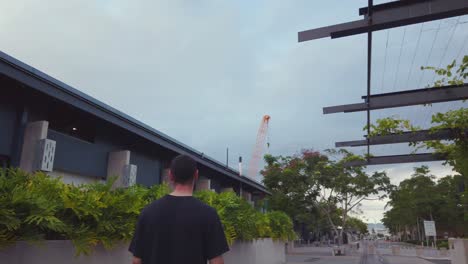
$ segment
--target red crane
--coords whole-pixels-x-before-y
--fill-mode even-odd
[[[267,134],[270,117],[269,115],[265,115],[262,119],[260,125],[257,135],[256,143],[249,163],[248,173],[247,175],[255,180],[259,171],[259,164],[262,157],[263,152],[265,144],[265,141]],[[267,142],[267,147],[269,147],[269,142]]]

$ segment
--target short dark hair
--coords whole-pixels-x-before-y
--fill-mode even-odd
[[[195,160],[189,156],[187,155],[179,155],[172,160],[171,164],[170,169],[174,178],[175,183],[184,184],[185,184],[189,182],[194,179],[193,178],[197,169],[197,165]]]

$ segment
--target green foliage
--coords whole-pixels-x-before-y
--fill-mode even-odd
[[[460,108],[460,109],[449,111],[445,113],[438,113],[432,116],[432,122],[434,125],[431,129],[431,131],[436,131],[444,129],[449,129],[455,133],[456,137],[450,141],[444,141],[438,140],[425,142],[422,145],[427,148],[431,148],[438,152],[447,156],[447,163],[452,166],[453,166],[454,170],[463,175],[468,175],[468,108]]]
[[[456,135],[452,140],[437,140],[422,142],[423,143],[410,142],[409,145],[417,148],[415,150],[422,148],[431,149],[447,157],[447,164],[451,165],[455,171],[463,175],[468,176],[468,108],[461,108],[456,110],[452,110],[445,113],[437,113],[432,116],[430,132],[435,132],[448,129]],[[465,83],[468,76],[468,57],[466,54],[462,61],[458,66],[455,60],[444,68],[426,67],[422,67],[423,70],[432,70],[441,78],[434,83],[433,87],[440,87],[446,85],[461,85]],[[384,135],[395,133],[400,133],[404,131],[412,131],[420,129],[412,126],[409,120],[404,120],[393,117],[386,118],[377,120],[376,124],[371,125],[372,130],[369,136]]]
[[[314,206],[317,194],[317,189],[314,180],[311,176],[317,165],[329,158],[319,153],[308,150],[303,150],[299,155],[285,157],[281,156],[276,157],[269,155],[265,156],[266,165],[262,173],[264,176],[264,184],[270,191],[272,195],[268,199],[268,205],[271,210],[279,210],[285,212],[293,221],[297,230],[299,230],[299,225],[309,226],[315,228],[319,226],[322,228],[328,228],[328,226],[324,226],[322,219]]]
[[[392,134],[400,134],[404,132],[411,131],[415,131],[421,129],[412,125],[409,120],[402,119],[398,119],[395,117],[389,117],[387,118],[377,119],[376,124],[370,124],[370,132],[369,137],[378,136],[382,136]],[[367,125],[362,129],[367,131]]]
[[[390,195],[390,200],[388,204],[392,208],[384,214],[383,223],[389,228],[392,233],[396,234],[401,232],[405,233],[403,239],[407,240],[410,232],[413,240],[417,235],[417,222],[426,219],[434,219],[438,229],[447,232],[452,236],[468,236],[468,229],[464,215],[464,195],[462,191],[465,180],[462,175],[448,176],[435,181],[435,176],[431,175],[427,165],[414,169],[414,172],[409,179],[402,181],[399,185]]]
[[[72,240],[75,246],[77,254],[89,254],[98,243],[109,249],[118,242],[129,241],[132,237],[137,219],[141,211],[147,204],[168,194],[170,190],[167,185],[156,185],[149,188],[137,185],[127,188],[112,189],[113,181],[76,186],[63,183],[60,178],[53,178],[43,173],[39,172],[32,175],[18,170],[0,170],[0,246],[7,246],[20,240],[25,241],[39,241],[47,239],[60,240]],[[216,209],[225,228],[226,234],[231,244],[235,239],[248,240],[264,237],[269,237],[286,240],[294,238],[291,221],[285,214],[279,212],[262,214],[256,210],[244,200],[232,193],[199,192],[196,196]]]
[[[465,55],[460,64],[458,66],[456,60],[455,60],[444,68],[439,68],[430,66],[426,67],[421,67],[422,70],[431,70],[435,72],[441,78],[435,82],[432,86],[435,87],[441,87],[447,85],[463,85],[465,81],[468,77],[468,55]],[[459,68],[455,70],[456,66]]]
[[[265,238],[267,237],[286,241],[294,239],[295,235],[293,231],[291,219],[284,212],[271,212],[264,214],[258,211],[246,201],[238,196],[233,192],[225,192],[218,194],[211,191],[200,191],[195,194],[196,197],[217,210],[224,227],[228,243],[232,244],[235,240],[250,241],[257,238]]]
[[[468,229],[466,224],[468,218],[468,174],[468,108],[462,108],[444,113],[437,113],[432,116],[430,132],[435,132],[448,129],[456,136],[450,140],[435,140],[418,143],[410,142],[411,147],[431,149],[446,157],[446,161],[459,175],[443,177],[436,184],[427,167],[416,168],[411,178],[401,182],[399,187],[391,194],[389,204],[393,207],[385,213],[383,223],[394,233],[399,233],[403,231],[404,235],[408,237],[408,231],[415,233],[418,219],[435,219],[438,227],[448,231],[453,236],[468,236]],[[423,70],[433,70],[440,78],[431,86],[438,87],[449,85],[457,86],[464,84],[468,76],[468,56],[465,55],[462,61],[458,66],[455,60],[444,68],[428,67],[422,67]],[[398,132],[397,126],[403,122],[394,118],[387,118],[386,122],[373,125],[373,129],[378,135],[380,131],[394,133]],[[411,127],[409,121],[404,120],[404,126]]]
[[[349,217],[348,222],[348,229],[351,229],[360,232],[360,234],[364,234],[368,233],[368,229],[367,224],[358,218],[354,217]]]
[[[383,199],[392,186],[388,177],[384,172],[376,172],[371,175],[367,174],[364,167],[345,167],[346,162],[363,159],[363,158],[345,150],[327,150],[328,156],[313,151],[305,150],[301,154],[290,157],[280,157],[266,156],[265,160],[267,164],[263,172],[265,185],[273,193],[269,201],[272,209],[286,212],[294,221],[297,228],[303,224],[320,232],[333,230],[340,237],[342,231],[338,230],[337,226],[347,227],[348,214],[357,208],[361,202],[371,196],[375,199]],[[356,218],[353,222],[358,225]],[[357,226],[360,230],[363,226]]]
[[[140,212],[144,206],[155,199],[159,198],[170,191],[166,185],[149,188],[135,186],[125,189],[111,190],[113,181],[106,183],[96,183],[77,186],[64,184],[59,178],[53,178],[43,173],[39,172],[32,175],[14,169],[0,171],[0,245],[8,245],[18,240],[33,241],[47,239],[68,239],[72,240],[77,250],[77,254],[89,254],[95,245],[102,244],[108,248],[119,241],[129,241],[133,233],[135,223]]]

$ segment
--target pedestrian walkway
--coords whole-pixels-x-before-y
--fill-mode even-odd
[[[359,250],[356,250],[354,246],[349,245],[345,246],[346,250],[346,256],[332,256],[333,247],[301,247],[295,248],[289,251],[286,258],[288,264],[310,263],[317,264],[450,264],[450,261],[438,259],[425,259],[417,256],[414,250],[413,251],[409,250],[405,251],[405,255],[394,255],[391,248],[397,244],[393,243],[366,241],[361,241],[360,244]]]
[[[350,256],[332,256],[332,247],[301,247],[292,249],[287,255],[287,264],[302,264],[306,263],[321,264],[359,264],[359,256],[354,255]]]

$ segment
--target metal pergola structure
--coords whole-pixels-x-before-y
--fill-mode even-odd
[[[402,0],[389,2],[373,6],[373,0],[368,0],[368,7],[360,8],[358,14],[365,17],[360,20],[324,27],[298,32],[298,41],[301,42],[329,37],[337,38],[367,33],[367,94],[363,96],[364,102],[323,108],[323,113],[327,114],[345,112],[343,113],[363,111],[367,111],[367,135],[364,140],[337,142],[335,147],[348,147],[367,146],[367,160],[349,162],[347,165],[352,166],[421,162],[446,160],[445,156],[435,153],[414,154],[370,157],[370,146],[375,145],[450,139],[455,137],[455,132],[448,130],[439,131],[435,133],[425,130],[370,137],[370,111],[374,110],[437,103],[464,100],[468,99],[468,83],[461,86],[447,86],[436,88],[417,89],[398,92],[378,94],[371,95],[372,51],[372,32],[382,30],[442,19],[464,15],[468,14],[468,0]]]
[[[437,140],[449,140],[457,137],[456,132],[448,129],[434,131],[427,130],[423,130],[411,132],[394,133],[394,134],[374,136],[369,137],[369,139],[351,141],[337,142],[335,144],[336,147],[357,147],[371,145],[398,144],[396,143],[412,143],[424,141]]]
[[[434,88],[428,88],[404,91],[371,95],[370,96],[369,104],[366,103],[367,99],[367,96],[362,96],[365,102],[361,103],[343,105],[327,107],[322,108],[324,114],[338,113],[342,112],[346,113],[350,112],[367,111],[367,109],[374,110],[401,107],[444,102],[464,100],[468,99],[468,83],[461,86],[446,86]]]

